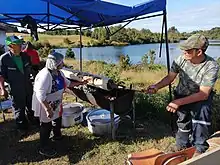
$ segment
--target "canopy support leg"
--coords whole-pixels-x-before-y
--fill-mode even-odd
[[[167,16],[166,11],[162,12],[164,13],[163,22],[164,20],[165,30],[165,34],[166,50],[167,64],[168,74],[170,71],[170,61],[169,52],[168,37],[167,22]],[[171,114],[171,119],[170,124],[173,135],[175,132],[176,125],[175,124],[175,117],[173,113],[169,113]],[[172,99],[172,88],[170,83],[169,85],[169,100],[171,103]]]
[[[82,73],[82,28],[80,25],[80,56],[79,60],[80,64],[80,70]]]
[[[168,74],[170,71],[170,61],[169,50],[169,46],[168,43],[169,45],[168,41],[169,43],[168,39],[168,35],[167,24],[167,20],[166,11],[164,11],[164,17],[163,17],[165,24],[165,36],[166,50],[167,65]],[[172,91],[171,84],[169,84],[169,94],[170,98],[169,98],[171,102],[172,100]]]
[[[47,30],[49,30],[50,26],[49,27],[50,23],[50,4],[51,3],[47,2]]]
[[[159,53],[159,57],[161,57],[162,53],[162,47],[164,40],[163,41],[164,33],[164,28],[165,22],[163,17],[162,25],[161,36],[161,40]]]

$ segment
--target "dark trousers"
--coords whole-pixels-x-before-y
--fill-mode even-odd
[[[60,117],[56,119],[51,122],[46,123],[42,122],[41,121],[40,128],[40,144],[41,148],[44,148],[49,146],[49,139],[51,131],[52,129],[54,137],[60,137],[61,135],[61,126],[62,118]]]
[[[209,147],[207,140],[208,139],[210,135],[211,123],[211,107],[213,95],[213,93],[211,93],[208,99],[208,100],[198,102],[186,105],[181,106],[177,112],[178,120],[177,119],[177,124],[178,130],[176,136],[176,144],[179,149],[184,149],[182,148],[190,147],[191,145],[195,146],[197,151],[202,153],[206,151]],[[176,94],[176,98],[178,98],[183,97]],[[189,138],[190,136],[191,134],[191,138]]]
[[[27,129],[28,127],[28,121],[33,124],[37,124],[38,123],[38,119],[34,117],[34,111],[32,109],[32,97],[26,97],[26,105],[21,105],[15,100],[14,99],[13,104],[15,115],[16,124],[18,129]],[[27,117],[26,119],[26,115],[27,113]]]

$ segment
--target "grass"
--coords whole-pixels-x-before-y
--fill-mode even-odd
[[[162,150],[167,150],[170,144],[174,143],[174,138],[170,136],[170,128],[162,123],[153,121],[143,122],[145,130],[140,133],[136,132],[135,136],[131,136],[133,134],[129,134],[130,136],[120,139],[112,142],[109,138],[103,137],[98,137],[94,136],[88,131],[87,127],[81,125],[77,125],[73,127],[69,128],[63,128],[62,132],[65,138],[61,141],[53,144],[57,150],[58,154],[55,158],[48,159],[38,154],[37,151],[39,143],[39,133],[37,129],[33,129],[29,132],[28,136],[21,138],[13,131],[14,122],[12,119],[11,113],[6,115],[7,122],[0,122],[0,129],[1,127],[0,136],[0,144],[1,148],[0,153],[0,164],[36,164],[55,165],[72,164],[85,165],[89,164],[94,165],[116,164],[118,165],[123,164],[129,153],[145,150],[151,148],[156,148]],[[125,128],[125,123],[119,127],[122,129],[130,129],[127,123]]]
[[[160,81],[160,79],[166,75],[166,71],[165,70],[161,71],[154,71],[144,70],[137,73],[136,71],[130,70],[128,71],[123,71],[120,76],[121,76],[122,79],[126,80],[127,84],[132,83],[134,86],[134,88],[147,88],[147,86],[148,86],[159,81]]]
[[[128,154],[152,148],[156,148],[163,151],[168,152],[170,151],[170,146],[175,143],[175,140],[171,133],[171,128],[159,119],[166,118],[165,106],[167,102],[167,89],[166,89],[157,95],[149,95],[138,93],[135,96],[136,109],[138,112],[136,117],[146,117],[141,119],[137,120],[137,124],[143,124],[143,130],[139,130],[133,131],[131,121],[123,121],[120,125],[118,131],[118,135],[125,135],[122,137],[118,138],[114,141],[107,137],[98,137],[91,134],[85,126],[79,125],[69,128],[63,128],[62,130],[64,137],[62,141],[54,143],[54,145],[58,152],[58,154],[55,158],[48,159],[38,154],[37,150],[39,146],[39,130],[32,128],[28,135],[22,138],[15,132],[13,127],[15,126],[12,113],[7,113],[6,116],[7,121],[3,122],[0,118],[0,164],[15,164],[19,165],[28,164],[63,165],[67,164],[88,165],[123,165]],[[133,84],[135,89],[144,89],[150,84],[157,82],[166,74],[166,70],[155,71],[144,69],[139,71],[130,69],[130,70],[120,72],[119,77],[126,82],[126,85]],[[93,62],[83,62],[83,70],[96,74],[102,74],[106,64],[102,62]],[[220,128],[219,123],[220,116],[218,112],[219,111],[220,91],[220,83],[218,79],[215,87],[217,94],[214,101],[214,118],[213,120],[216,128]],[[65,64],[73,66],[73,68],[78,69],[79,65],[77,61],[66,59]],[[75,97],[65,94],[64,97],[65,102],[75,102]],[[88,107],[91,105],[83,103],[83,104]],[[114,66],[115,69],[118,66]]]

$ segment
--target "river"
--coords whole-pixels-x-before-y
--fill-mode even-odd
[[[148,51],[152,49],[156,51],[156,58],[155,63],[159,64],[163,64],[166,65],[166,55],[165,44],[162,45],[162,55],[160,58],[159,55],[160,44],[156,43],[158,44],[143,44],[139,45],[119,46],[121,47],[116,46],[96,47],[83,47],[82,52],[82,56],[83,60],[98,60],[105,61],[109,63],[116,63],[119,61],[119,57],[121,54],[129,56],[132,63],[132,64],[136,64],[140,62],[143,55],[147,53]],[[181,54],[181,51],[178,46],[178,43],[170,43],[169,46],[170,62],[172,62],[177,56]],[[220,56],[220,46],[218,45],[210,45],[207,50],[206,53],[210,56],[216,59]],[[78,48],[73,48],[74,54],[75,52],[76,59],[79,59],[80,49]],[[55,50],[65,55],[67,49],[59,49]]]

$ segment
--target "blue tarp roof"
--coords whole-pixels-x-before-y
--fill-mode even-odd
[[[38,21],[36,22],[43,24],[48,22],[54,25],[58,24],[75,25],[80,25],[84,27],[88,27],[105,26],[121,22],[127,19],[137,17],[143,15],[152,13],[162,11],[166,9],[166,0],[151,0],[136,6],[126,6],[107,2],[99,0],[7,0],[0,0],[0,21],[9,23],[17,22],[25,16],[29,15]],[[49,3],[49,8],[47,7]]]

